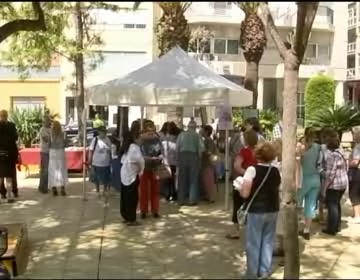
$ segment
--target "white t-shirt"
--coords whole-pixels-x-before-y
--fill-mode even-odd
[[[111,145],[112,145],[110,140],[107,136],[103,139],[98,138],[100,137],[97,137],[93,138],[89,148],[93,153],[92,164],[93,166],[102,167],[110,166],[111,160]],[[98,139],[97,141],[96,148],[95,146],[96,139]]]
[[[136,179],[137,176],[142,174],[144,170],[145,165],[145,161],[139,146],[135,144],[131,144],[127,153],[122,156],[121,161],[122,165],[120,173],[121,177],[121,182],[124,186],[128,186],[132,184]]]
[[[42,127],[40,130],[39,134],[40,142],[40,151],[44,153],[48,153],[49,152],[50,144],[50,139],[51,129],[46,127]]]

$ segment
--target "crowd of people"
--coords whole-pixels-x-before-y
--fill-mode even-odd
[[[90,168],[90,180],[94,183],[96,192],[108,193],[115,172],[111,162],[118,158],[121,167],[118,171],[120,186],[114,186],[120,189],[120,211],[124,224],[131,226],[139,225],[136,209],[140,209],[140,219],[146,219],[150,214],[155,218],[160,218],[160,202],[161,196],[169,202],[176,202],[180,205],[195,206],[202,200],[211,203],[215,201],[218,180],[216,170],[222,154],[221,143],[230,140],[230,156],[231,178],[234,187],[232,195],[233,199],[232,219],[233,227],[225,238],[237,241],[240,237],[240,213],[246,213],[245,236],[247,263],[247,278],[267,277],[271,272],[272,256],[284,255],[282,243],[283,230],[281,200],[282,123],[280,120],[274,127],[272,139],[264,139],[257,117],[244,120],[243,127],[233,132],[230,139],[219,139],[218,134],[210,124],[199,128],[193,118],[189,123],[186,130],[182,130],[173,122],[166,122],[158,133],[154,123],[149,120],[134,120],[120,147],[119,139],[107,136],[107,130],[103,125],[99,125],[89,147],[88,164]],[[341,146],[338,132],[331,128],[323,128],[320,132],[309,126],[297,143],[296,152],[296,177],[297,205],[303,211],[304,225],[299,233],[306,241],[311,238],[313,220],[325,224],[322,233],[333,236],[341,232],[341,199],[347,189],[353,208],[353,223],[360,223],[360,131],[353,130],[354,143],[350,156],[346,156]],[[41,160],[39,188],[40,193],[48,193],[50,189],[54,196],[66,194],[65,187],[68,181],[65,152],[65,139],[60,123],[45,116],[39,135],[40,139]],[[1,195],[12,203],[17,195],[16,167],[19,158],[17,144],[18,137],[15,125],[8,121],[7,111],[0,111],[0,171]]]

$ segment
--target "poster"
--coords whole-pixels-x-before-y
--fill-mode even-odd
[[[217,107],[217,109],[218,127],[219,130],[231,130],[233,129],[232,112],[232,107],[228,106],[223,106],[221,107]]]

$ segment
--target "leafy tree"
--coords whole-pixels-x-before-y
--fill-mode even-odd
[[[352,128],[360,125],[360,111],[356,110],[350,105],[345,105],[341,106],[336,106],[335,108],[332,106],[327,108],[323,108],[312,114],[311,119],[309,119],[314,126],[319,128],[330,127],[336,129],[339,134],[340,140],[344,132],[352,131]]]
[[[12,2],[0,2],[0,16],[2,20],[6,22],[0,28],[0,44],[12,35],[17,33],[21,31],[45,31],[46,27],[44,13],[41,4],[43,2],[30,2],[32,7],[31,11],[25,17],[18,13]],[[29,19],[35,14],[36,19]]]
[[[10,62],[18,71],[22,78],[28,78],[30,68],[45,71],[49,69],[55,55],[59,55],[67,59],[75,65],[75,83],[68,86],[76,88],[76,102],[78,114],[79,132],[79,143],[82,144],[83,136],[83,123],[82,119],[84,108],[84,79],[87,72],[94,70],[103,59],[101,52],[93,50],[102,45],[101,34],[92,28],[97,23],[92,13],[99,9],[111,10],[116,11],[120,9],[117,5],[108,4],[105,2],[44,2],[41,4],[47,29],[33,32],[28,32],[18,33],[10,39],[8,51],[2,53],[2,59]],[[19,15],[26,16],[31,12],[31,4],[28,2],[23,2],[17,12]],[[75,36],[70,35],[69,32],[74,25],[75,31]]]
[[[258,9],[260,5],[260,2],[235,2],[241,9],[245,14],[245,19],[241,22],[240,31],[241,31],[240,38],[240,46],[243,50],[243,54],[246,61],[246,70],[244,84],[245,88],[253,92],[253,108],[257,108],[258,90],[259,64],[265,49],[267,42],[266,32],[265,25],[257,14]]]
[[[259,121],[263,132],[266,138],[267,139],[271,139],[272,135],[272,132],[274,127],[277,122],[277,114],[276,112],[269,109],[265,110],[261,110],[259,114]]]
[[[305,115],[306,125],[311,125],[311,121],[310,121],[317,112],[322,109],[333,108],[335,100],[335,91],[336,85],[334,80],[332,77],[322,74],[320,74],[311,78],[307,83],[305,91]]]
[[[299,69],[303,60],[309,37],[316,14],[319,2],[296,2],[297,6],[297,21],[294,34],[289,41],[285,43],[281,37],[276,27],[267,2],[260,3],[261,9],[260,17],[270,34],[284,62],[284,80],[283,103],[283,142],[287,145],[283,145],[282,158],[282,176],[283,196],[285,232],[284,240],[285,260],[284,279],[299,279],[300,271],[300,260],[298,234],[297,203],[296,202],[296,188],[294,187],[296,166],[296,161],[295,154],[297,137],[296,139],[297,122],[296,119],[297,97],[299,78]]]

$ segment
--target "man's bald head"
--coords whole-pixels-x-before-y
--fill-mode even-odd
[[[1,110],[0,113],[0,121],[2,122],[6,122],[8,119],[8,112],[5,110]]]

